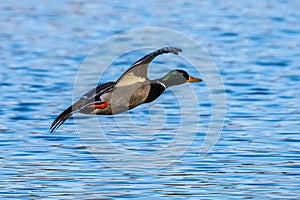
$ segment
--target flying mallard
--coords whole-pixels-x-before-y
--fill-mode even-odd
[[[201,82],[201,79],[192,77],[185,71],[176,69],[171,71],[163,77],[155,80],[149,80],[147,76],[147,69],[152,60],[159,55],[166,53],[170,53],[177,54],[183,50],[173,47],[164,47],[146,55],[137,61],[115,82],[109,82],[99,85],[86,93],[75,103],[60,114],[54,121],[51,126],[51,133],[60,127],[73,113],[78,112],[86,114],[111,115],[127,111],[141,104],[151,102],[158,98],[168,87],[182,84],[188,82]]]

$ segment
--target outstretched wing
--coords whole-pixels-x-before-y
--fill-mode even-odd
[[[177,55],[178,53],[182,51],[180,48],[172,47],[164,47],[148,54],[137,61],[118,79],[116,83],[116,87],[118,87],[132,84],[133,83],[139,82],[143,82],[147,80],[147,69],[152,60],[159,55],[166,53],[172,53]]]
[[[86,93],[76,102],[71,106],[70,106],[59,115],[53,122],[50,128],[52,134],[52,132],[53,132],[61,126],[73,113],[79,111],[89,105],[93,103],[96,103],[102,100],[100,98],[102,94],[103,94],[113,87],[115,83],[116,82],[107,82],[92,89]]]

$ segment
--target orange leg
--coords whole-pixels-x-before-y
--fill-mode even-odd
[[[98,109],[102,109],[106,108],[109,104],[108,102],[104,102],[100,104],[95,104],[88,106],[91,108]]]

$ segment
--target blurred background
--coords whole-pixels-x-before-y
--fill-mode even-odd
[[[0,2],[0,80],[1,85],[0,108],[0,198],[14,198],[92,199],[101,198],[105,199],[124,198],[139,199],[151,196],[158,199],[168,198],[183,199],[295,198],[300,196],[299,188],[300,182],[299,136],[300,126],[299,106],[300,100],[300,31],[299,18],[300,2],[291,0],[255,1],[178,1],[174,2],[162,1],[122,1],[70,0],[20,1],[13,0]],[[77,71],[87,55],[102,41],[114,34],[134,28],[141,28],[150,26],[169,28],[182,33],[192,38],[205,49],[219,68],[225,87],[227,99],[227,115],[222,135],[212,152],[203,159],[199,159],[198,150],[204,134],[200,131],[197,135],[193,144],[180,159],[153,174],[144,173],[136,174],[123,173],[105,166],[91,155],[82,143],[77,133],[72,118],[63,125],[61,130],[54,134],[49,134],[49,127],[55,117],[72,102],[72,91]],[[203,83],[199,91],[199,106],[203,112],[199,117],[204,130],[209,124],[210,112],[210,96]],[[120,66],[119,75],[141,55],[132,54],[122,62],[116,63],[116,67]],[[132,112],[137,122],[147,115],[147,106],[143,106]],[[156,102],[158,109],[170,96],[166,95]],[[117,138],[119,132],[108,126],[107,131]],[[176,111],[176,101],[168,107]],[[161,142],[162,136],[148,143]],[[104,122],[109,123],[109,118],[103,117]],[[173,138],[164,138],[164,144]],[[171,114],[176,122],[176,112]],[[109,80],[116,80],[115,76]]]

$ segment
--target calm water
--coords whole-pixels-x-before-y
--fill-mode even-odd
[[[71,0],[67,1],[2,1],[0,5],[0,63],[1,96],[0,147],[0,198],[37,199],[41,198],[66,199],[93,199],[98,198],[109,199],[120,198],[140,199],[150,196],[157,199],[199,199],[294,198],[300,197],[300,118],[299,114],[300,94],[300,34],[299,15],[300,5],[297,1],[229,1],[201,1],[193,3],[178,2],[144,1],[108,2]],[[211,153],[203,159],[199,158],[198,150],[209,122],[210,114],[210,96],[204,83],[192,86],[198,88],[201,127],[190,148],[178,160],[153,172],[128,173],[110,168],[108,163],[102,163],[89,153],[77,132],[73,119],[68,120],[56,134],[49,134],[49,127],[56,115],[72,102],[72,91],[77,71],[88,53],[100,42],[113,34],[129,29],[156,26],[170,28],[179,31],[194,39],[205,48],[219,68],[225,86],[227,99],[227,116],[221,137]],[[154,112],[163,108],[169,117],[165,128],[171,136],[155,134],[155,138],[123,135],[116,127],[110,125],[110,117],[98,117],[105,125],[104,129],[113,143],[147,153],[161,145],[168,144],[172,138],[172,131],[179,118],[177,101],[172,102],[172,93],[168,92],[153,104],[142,106],[130,112],[136,126],[120,124],[132,132],[152,133],[156,131],[150,127],[144,127],[149,121],[148,109],[151,108],[154,116],[160,116]],[[109,79],[113,80],[141,55],[132,53],[128,58],[114,65],[116,70]],[[82,124],[91,118],[79,115]],[[160,61],[172,61],[175,56],[170,56]],[[161,126],[161,122],[154,118],[155,127]],[[97,132],[97,129],[89,128],[87,132]],[[163,73],[153,67],[158,76]],[[165,159],[163,154],[158,159]],[[181,91],[179,86],[176,91]]]

